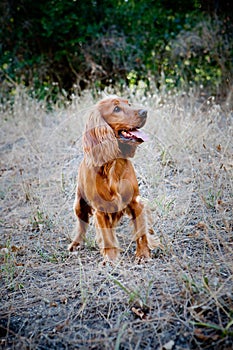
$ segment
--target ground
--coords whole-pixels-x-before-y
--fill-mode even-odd
[[[15,91],[15,100],[1,104],[1,229],[0,258],[1,265],[0,346],[4,349],[160,349],[170,350],[197,349],[233,349],[233,295],[232,176],[233,172],[232,147],[233,117],[229,101],[218,105],[212,97],[200,99],[193,94],[179,94],[175,96],[160,93],[131,97],[132,102],[142,105],[148,109],[148,120],[144,130],[150,135],[150,140],[139,147],[133,162],[135,167],[142,197],[151,209],[155,230],[165,249],[153,251],[151,260],[143,264],[135,264],[135,244],[132,240],[130,223],[126,217],[116,229],[122,250],[121,258],[116,266],[104,266],[95,239],[94,226],[90,225],[85,247],[76,254],[72,254],[67,251],[75,226],[73,206],[77,170],[82,157],[81,135],[90,106],[96,101],[88,92],[81,97],[73,97],[73,101],[65,106],[54,105],[49,110],[44,102],[39,102],[29,97],[21,87]]]

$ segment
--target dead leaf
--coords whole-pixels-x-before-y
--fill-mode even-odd
[[[194,332],[195,336],[199,339],[203,341],[207,341],[211,339],[214,340],[218,340],[220,337],[221,336],[215,333],[206,334],[204,331],[204,329],[196,328],[195,327]]]
[[[145,319],[147,318],[147,314],[146,311],[145,311],[141,308],[132,307],[132,309],[131,309],[133,313],[141,319]]]
[[[192,182],[194,180],[192,178],[186,177],[188,178],[183,178],[182,181],[183,183],[188,184]]]
[[[59,324],[53,329],[54,333],[64,330],[62,329],[67,326],[69,324],[69,320],[67,319],[66,321],[60,324]]]
[[[11,245],[11,250],[12,252],[16,252],[22,249],[22,247],[13,245],[12,247]]]
[[[208,227],[204,222],[201,222],[197,223],[196,227],[202,230],[206,233],[208,232]]]
[[[195,231],[194,233],[190,233],[189,232],[188,237],[195,238],[199,237],[200,235],[200,231]]]
[[[50,307],[57,307],[57,303],[55,302],[50,302]]]
[[[63,298],[62,296],[60,300],[62,304],[67,304],[68,300],[67,297],[64,296]]]

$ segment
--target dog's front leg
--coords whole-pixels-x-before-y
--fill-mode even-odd
[[[74,206],[74,211],[77,218],[77,231],[75,236],[72,242],[68,247],[68,250],[72,252],[80,248],[84,241],[85,241],[85,237],[87,228],[89,221],[89,216],[93,214],[91,208],[82,197],[80,194],[78,189],[77,189],[75,201]]]
[[[104,258],[103,264],[104,263],[108,262],[112,263],[117,260],[120,251],[118,242],[114,229],[114,224],[113,219],[111,214],[108,214],[103,212],[97,211],[95,214],[96,239],[98,246],[99,244],[100,251]]]

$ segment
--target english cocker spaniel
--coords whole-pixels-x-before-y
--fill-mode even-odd
[[[120,250],[114,228],[124,213],[130,215],[133,221],[134,229],[133,239],[136,243],[136,259],[140,262],[150,258],[150,249],[160,246],[158,239],[150,226],[148,209],[144,205],[140,197],[138,184],[133,166],[129,158],[134,156],[137,146],[147,140],[147,135],[140,129],[145,125],[147,117],[147,111],[142,108],[138,109],[131,106],[126,99],[115,96],[111,96],[103,99],[97,103],[90,113],[83,136],[83,142],[84,158],[79,168],[78,179],[74,208],[78,223],[77,234],[68,249],[73,252],[83,244],[90,216],[93,215],[96,229],[96,239],[105,262],[114,262],[118,257]]]

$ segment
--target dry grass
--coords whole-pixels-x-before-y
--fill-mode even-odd
[[[233,262],[232,211],[232,113],[228,105],[219,105],[212,99],[201,102],[193,95],[172,96],[155,94],[143,99],[139,96],[132,98],[133,102],[140,102],[149,109],[149,119],[145,128],[152,139],[140,147],[134,160],[142,194],[153,210],[154,226],[166,248],[164,252],[155,251],[151,262],[139,266],[134,263],[134,244],[131,240],[130,228],[126,219],[118,228],[119,239],[124,250],[121,261],[115,268],[103,267],[101,257],[95,243],[93,226],[90,227],[86,247],[77,255],[69,254],[66,250],[75,222],[72,209],[77,168],[82,157],[81,142],[80,138],[89,106],[94,102],[90,94],[75,99],[67,108],[54,107],[53,112],[47,112],[43,104],[29,98],[22,90],[18,88],[14,105],[1,108],[1,274],[0,345],[5,349],[191,349],[233,349],[233,283],[232,278]]]

